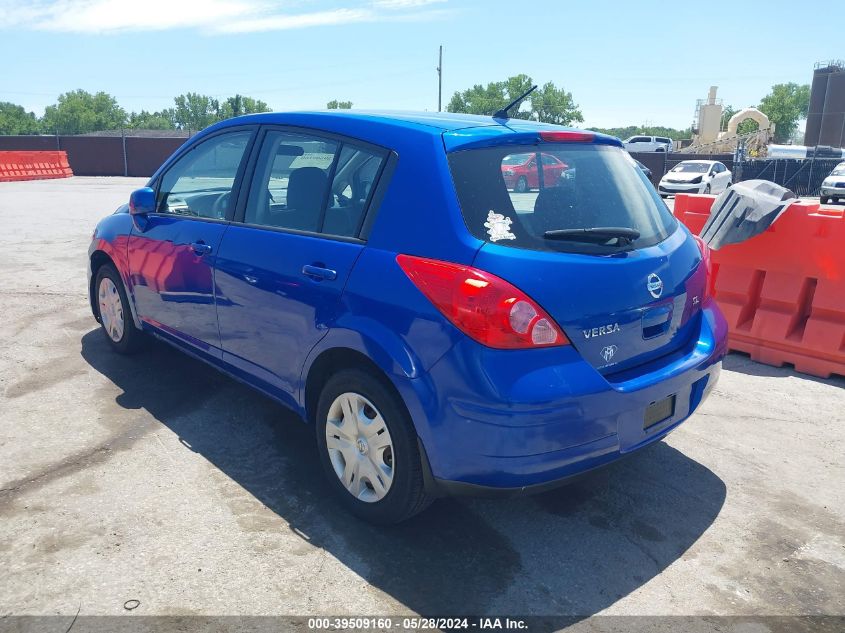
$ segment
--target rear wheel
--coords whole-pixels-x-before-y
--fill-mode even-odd
[[[341,501],[352,513],[370,522],[383,524],[400,522],[423,510],[433,499],[425,492],[421,458],[418,448],[416,434],[403,403],[382,381],[365,371],[350,368],[331,377],[321,392],[318,405],[316,430],[321,462],[332,487]]]
[[[105,264],[97,270],[95,286],[99,320],[106,339],[114,350],[120,353],[127,354],[135,352],[140,348],[143,338],[143,332],[135,327],[122,281],[116,269],[110,264]]]
[[[518,180],[515,187],[515,192],[523,193],[528,191],[529,187],[528,186],[527,180],[524,176],[520,176]]]
[[[703,193],[706,194],[710,194],[711,192],[711,185],[708,183],[705,187]]]

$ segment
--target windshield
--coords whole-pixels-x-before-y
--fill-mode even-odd
[[[650,246],[663,240],[676,228],[676,222],[649,182],[623,149],[611,146],[587,144],[543,144],[543,157],[554,157],[553,161],[534,160],[530,169],[516,173],[501,168],[505,160],[513,156],[513,146],[456,151],[449,155],[449,162],[464,220],[471,233],[480,239],[518,248],[603,254]],[[590,240],[561,239],[561,233],[579,233],[566,230],[609,228],[631,229],[639,235],[635,240],[620,239],[609,235],[605,240],[596,239],[595,233]],[[537,147],[526,147],[522,156],[539,154]]]
[[[528,161],[529,157],[529,154],[519,154],[517,155],[513,155],[505,156],[501,163],[504,165],[520,165]]]
[[[706,163],[690,162],[686,162],[676,165],[670,172],[705,173],[709,170],[711,165]]]

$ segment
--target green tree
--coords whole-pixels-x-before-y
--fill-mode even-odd
[[[248,114],[267,112],[271,111],[266,102],[237,94],[228,98],[220,104],[220,110],[217,117],[221,120]]]
[[[22,106],[8,102],[0,102],[0,135],[19,135],[38,134],[40,130],[40,124],[36,116],[33,112],[27,112]]]
[[[119,129],[125,125],[127,118],[126,112],[118,104],[114,97],[104,92],[90,93],[81,89],[65,93],[59,96],[56,104],[47,107],[42,121],[42,127],[45,132],[67,134],[81,134],[96,131]]]
[[[791,82],[784,84],[777,84],[773,86],[771,92],[761,100],[759,108],[775,125],[774,141],[779,142],[786,142],[791,138],[800,119],[806,118],[809,106],[810,88],[808,84],[801,85]]]
[[[447,111],[454,112],[491,115],[533,86],[532,77],[520,73],[503,81],[489,83],[485,86],[477,84],[466,90],[454,93],[447,106]],[[512,109],[509,114],[512,118],[529,119],[563,125],[583,121],[583,116],[571,93],[555,86],[553,82],[548,82],[532,93],[520,107]]]
[[[691,138],[692,132],[690,128],[684,129],[678,129],[662,126],[638,126],[633,125],[624,127],[604,128],[593,127],[589,129],[620,138],[624,140],[636,135],[659,136],[667,137],[676,140],[688,139]]]
[[[216,122],[230,118],[243,115],[270,111],[268,104],[260,100],[237,94],[222,101],[222,102],[210,96],[196,93],[187,93],[174,98],[175,107],[173,111],[173,119],[176,127],[193,131],[198,131]]]
[[[351,109],[353,105],[351,101],[344,101],[332,100],[327,103],[326,108],[329,109]]]
[[[175,105],[174,120],[177,127],[191,131],[198,131],[218,121],[221,109],[219,101],[209,96],[191,92],[175,97],[174,101]]]
[[[175,111],[172,109],[166,109],[159,112],[148,112],[144,110],[138,113],[133,112],[129,116],[127,127],[134,129],[167,130],[176,128],[175,117]]]
[[[551,81],[538,88],[530,97],[531,101],[532,113],[536,114],[537,120],[544,122],[561,125],[568,125],[574,122],[583,122],[583,116],[579,108],[574,102],[572,95],[561,88],[557,88]]]

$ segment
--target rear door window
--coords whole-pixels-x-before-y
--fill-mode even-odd
[[[338,142],[305,135],[269,131],[263,141],[254,176],[245,213],[245,222],[269,227],[292,229],[311,232],[319,231],[327,197],[329,172],[338,149]]]
[[[344,142],[336,167],[330,190],[328,205],[321,231],[327,234],[350,237],[357,236],[363,221],[363,217],[374,191],[375,185],[385,159],[385,155]]]
[[[288,229],[346,237],[354,237],[358,235],[378,177],[387,154],[348,142],[297,133],[270,130],[265,135],[258,158],[244,217],[244,223],[273,228]]]
[[[541,146],[518,148],[511,146],[456,151],[449,155],[449,163],[463,217],[470,232],[479,239],[518,248],[589,253],[610,253],[653,245],[665,239],[677,226],[676,221],[641,172],[622,148],[595,144],[542,144],[542,153],[552,156],[563,165],[552,178],[541,170],[537,174],[538,190],[519,192],[505,183],[509,167],[505,159],[517,153],[538,155]],[[615,238],[582,240],[549,236],[551,230],[613,228],[632,229],[640,233],[633,241]]]

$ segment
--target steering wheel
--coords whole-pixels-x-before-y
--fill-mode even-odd
[[[218,197],[213,204],[212,209],[212,214],[219,219],[225,218],[226,212],[228,209],[229,203],[231,196],[231,191],[227,191]]]

